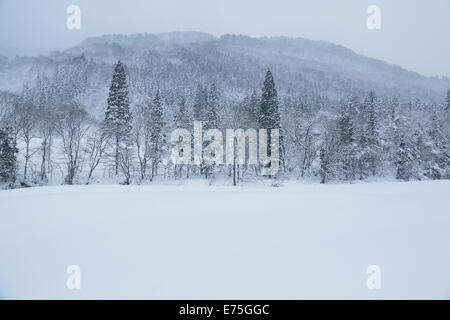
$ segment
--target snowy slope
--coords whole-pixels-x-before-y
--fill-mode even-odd
[[[93,298],[251,298],[255,299],[302,298],[446,298],[450,298],[450,201],[448,195],[450,180],[433,182],[385,183],[343,185],[287,185],[281,188],[259,187],[208,187],[202,183],[174,186],[64,186],[0,191],[0,294],[2,298],[60,298],[64,299]],[[370,292],[366,287],[366,267],[374,264],[380,266],[382,274],[382,289]],[[78,264],[81,268],[81,291],[71,291],[66,288],[66,267]]]
[[[174,32],[163,34],[105,35],[86,39],[78,45],[65,51],[37,57],[17,57],[0,64],[0,90],[20,92],[24,83],[32,83],[35,77],[45,74],[51,77],[56,68],[70,67],[82,54],[92,62],[87,75],[88,87],[81,100],[88,110],[94,109],[100,102],[96,96],[102,88],[108,88],[113,63],[120,59],[127,65],[132,92],[154,92],[156,86],[164,92],[179,91],[181,87],[187,92],[196,88],[199,83],[216,82],[227,97],[241,96],[251,90],[261,87],[261,79],[269,66],[274,73],[280,93],[290,92],[324,96],[336,101],[347,98],[351,94],[360,94],[374,89],[379,95],[396,96],[402,101],[409,101],[417,98],[425,102],[441,103],[450,85],[450,80],[423,76],[379,60],[360,55],[344,47],[323,41],[314,41],[302,38],[271,37],[267,38],[255,38],[239,35],[225,35],[219,38],[208,34],[192,32]]]

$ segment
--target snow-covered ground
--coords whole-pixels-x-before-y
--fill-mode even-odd
[[[173,186],[117,186],[109,185],[48,187],[0,191],[0,297],[5,298],[52,298],[71,299],[86,298],[229,299],[374,298],[425,298],[450,299],[450,181],[400,183],[391,182],[341,185],[288,184],[283,187],[251,187],[207,186],[202,183]],[[66,286],[66,267],[77,264],[81,269],[81,290],[68,290]],[[368,290],[366,286],[368,265],[378,265],[381,269],[381,290]]]

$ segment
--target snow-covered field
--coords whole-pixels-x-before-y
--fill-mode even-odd
[[[199,299],[210,298],[237,299],[366,298],[373,299],[450,298],[450,181],[400,183],[392,182],[342,185],[288,184],[281,188],[249,186],[245,187],[207,186],[202,183],[173,186],[118,186],[108,185],[48,187],[0,191],[0,296],[7,299],[24,298],[59,298],[63,299],[100,298]],[[66,267],[77,264],[81,269],[81,290],[68,290],[66,286]],[[368,265],[378,265],[381,269],[381,290],[368,290],[366,286]]]

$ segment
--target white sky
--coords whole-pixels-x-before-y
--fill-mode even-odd
[[[0,45],[13,48],[24,54],[37,54],[56,49],[64,49],[73,45],[90,36],[113,33],[154,33],[191,30],[207,32],[217,36],[227,33],[234,33],[252,36],[278,36],[303,37],[315,40],[324,40],[343,45],[359,53],[390,62],[426,75],[450,76],[450,0],[281,0],[0,0]],[[81,30],[69,31],[66,27],[66,9],[71,3],[81,6]],[[367,15],[366,8],[370,5],[378,5],[381,9],[381,30],[368,30],[366,26]]]

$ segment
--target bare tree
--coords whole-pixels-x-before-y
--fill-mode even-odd
[[[88,178],[88,183],[91,178],[95,170],[99,164],[103,156],[108,145],[108,138],[104,131],[100,129],[93,132],[87,139],[85,151],[88,155],[88,159],[87,163],[89,167]]]
[[[25,153],[24,176],[24,180],[27,180],[27,174],[29,161],[32,155],[30,148],[31,141],[34,137],[36,125],[36,119],[33,105],[30,103],[21,101],[17,106],[18,124],[20,128],[20,132],[23,140],[25,144]]]
[[[42,155],[41,160],[41,170],[40,177],[41,181],[47,181],[47,174],[51,174],[51,153],[53,138],[53,134],[56,120],[54,115],[55,111],[50,110],[46,112],[41,112],[39,116],[39,124],[41,137],[42,141],[41,146]]]
[[[131,182],[131,180],[134,168],[133,163],[133,155],[132,144],[128,142],[124,142],[126,143],[121,147],[121,149],[119,153],[119,168],[121,172],[124,176],[125,180],[123,184],[129,185]]]
[[[62,145],[61,147],[65,157],[65,162],[67,171],[67,175],[65,179],[66,183],[70,185],[73,184],[76,173],[80,170],[81,156],[82,156],[81,149],[81,143],[89,128],[88,116],[86,112],[76,107],[70,107],[70,111],[65,111],[62,117],[57,123],[55,128],[57,133],[61,139]]]
[[[136,108],[134,119],[133,132],[134,142],[136,145],[137,151],[137,155],[140,167],[140,179],[143,180],[145,179],[147,172],[148,164],[151,159],[150,148],[151,127],[150,124],[150,113],[148,107],[144,106],[140,106]]]
[[[294,128],[293,137],[292,139],[297,150],[303,150],[303,155],[301,161],[300,169],[302,178],[304,177],[305,173],[311,166],[313,160],[317,151],[316,143],[318,135],[314,133],[314,127],[316,119],[312,118],[308,119],[305,119],[301,125]]]

